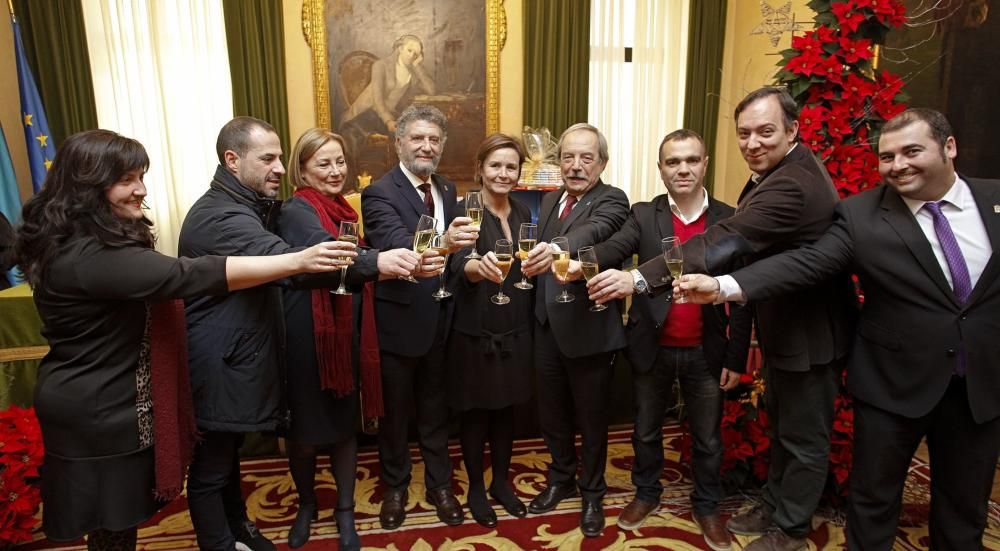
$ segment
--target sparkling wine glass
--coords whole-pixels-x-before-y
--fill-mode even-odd
[[[671,275],[675,279],[680,278],[683,273],[683,259],[680,239],[676,237],[666,237],[661,240],[663,255],[666,266]],[[678,303],[684,303],[688,302],[686,296],[682,291],[675,302]]]
[[[432,238],[436,235],[437,220],[431,216],[425,215],[421,215],[414,233],[413,244],[413,251],[422,254],[424,250],[430,247]],[[419,282],[411,276],[399,276],[400,279],[415,283]]]
[[[444,234],[436,234],[432,239],[430,247],[439,253],[445,259],[445,266],[439,275],[439,289],[431,296],[439,301],[452,296],[450,292],[445,289],[445,275],[449,254],[449,248],[445,245]]]
[[[467,191],[464,202],[466,211],[466,216],[472,219],[471,225],[479,232],[483,215],[483,207],[481,195],[480,191]],[[467,257],[469,259],[481,259],[482,257],[478,253],[474,245],[473,250]]]
[[[564,280],[568,274],[570,261],[570,255],[567,237],[555,237],[551,241],[553,260],[553,268],[560,279]],[[560,294],[556,297],[555,302],[560,303],[568,303],[574,301],[575,297],[567,292],[564,283]]]
[[[338,241],[353,243],[356,247],[358,244],[358,222],[341,221],[339,227],[339,232]],[[338,295],[351,295],[352,293],[345,288],[345,283],[348,267],[352,262],[348,262],[348,264],[342,267],[340,281],[338,288],[331,292]]]
[[[530,252],[535,246],[537,242],[537,225],[530,223],[522,223],[519,228],[518,247],[518,256],[522,263],[522,280],[514,285],[517,289],[528,290],[533,289],[533,285],[527,280],[527,276],[523,275],[523,262],[527,260]]]
[[[498,305],[504,305],[510,303],[510,298],[503,294],[502,287],[505,280],[510,270],[513,260],[513,245],[511,241],[506,239],[502,239],[495,242],[494,253],[497,259],[496,262],[497,267],[501,270],[502,274],[497,295],[491,296],[491,302]]]
[[[587,247],[583,247],[578,250],[578,259],[581,263],[581,267],[584,277],[588,281],[599,273],[599,267],[595,250],[591,245]],[[594,304],[588,309],[593,312],[598,312],[607,309],[606,304]]]

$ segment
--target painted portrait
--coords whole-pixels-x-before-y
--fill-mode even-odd
[[[310,43],[314,51],[314,68],[321,62],[323,71],[314,71],[314,76],[323,80],[326,90],[316,89],[318,122],[343,135],[347,144],[351,183],[374,181],[398,163],[395,147],[396,118],[405,108],[414,103],[429,104],[439,108],[448,118],[448,137],[438,172],[463,187],[472,183],[475,149],[491,128],[488,113],[491,96],[496,96],[496,75],[488,76],[488,60],[498,58],[500,44],[490,44],[501,18],[491,14],[499,0],[318,0],[322,18],[313,13],[312,22],[322,24],[323,50],[318,57],[315,35]],[[305,29],[307,36],[320,34],[315,27]],[[304,25],[308,25],[309,8],[304,5]],[[326,103],[321,113],[319,102]]]

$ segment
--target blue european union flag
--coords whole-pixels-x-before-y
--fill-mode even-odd
[[[20,28],[16,18],[12,17],[12,24],[14,36],[16,63],[19,80],[19,86],[22,118],[34,192],[38,192],[43,184],[47,170],[55,156],[56,149],[52,139],[40,96],[25,55]]]

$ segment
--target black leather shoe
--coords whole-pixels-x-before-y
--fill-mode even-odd
[[[427,501],[436,508],[438,518],[444,523],[450,526],[456,526],[462,524],[464,517],[461,505],[455,497],[450,487],[445,487],[434,490],[428,490],[426,497]]]
[[[605,526],[605,519],[600,502],[594,502],[584,501],[580,519],[580,528],[585,537],[598,537]]]
[[[316,504],[300,503],[296,517],[289,531],[288,538],[288,544],[290,548],[295,549],[303,546],[309,540],[311,533],[311,523],[318,518],[317,508]]]
[[[524,518],[527,514],[527,508],[508,487],[506,488],[497,490],[491,487],[488,494],[495,500],[500,503],[507,513],[516,518]]]
[[[472,494],[468,497],[467,504],[474,520],[480,525],[489,528],[494,528],[497,524],[497,518],[495,513],[487,500],[484,491],[477,494]]]
[[[564,499],[576,495],[576,487],[573,485],[560,486],[554,485],[550,485],[531,501],[528,507],[528,511],[534,514],[544,513],[553,510]]]
[[[408,492],[406,488],[401,489],[387,489],[383,497],[379,517],[380,523],[382,528],[388,530],[393,530],[402,525],[406,517],[406,512],[405,508],[408,500]]]
[[[355,526],[354,510],[353,506],[343,509],[339,508],[335,509],[335,518],[339,535],[338,542],[338,547],[339,551],[361,551],[361,542]]]

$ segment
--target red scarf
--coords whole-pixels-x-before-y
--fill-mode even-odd
[[[352,359],[353,319],[352,296],[330,294],[329,289],[313,289],[311,295],[315,346],[322,390],[331,390],[336,396],[343,396],[355,390]],[[362,413],[365,418],[381,417],[384,413],[381,386],[380,357],[374,311],[374,284],[366,281],[362,290],[362,318],[360,346],[360,377]],[[313,206],[323,228],[334,237],[339,236],[339,225],[340,221],[357,222],[358,215],[347,201],[340,195],[329,198],[313,188],[300,187],[293,193]],[[358,246],[362,246],[366,243],[361,239]]]
[[[153,414],[155,478],[156,487],[154,493],[157,499],[169,501],[180,495],[186,470],[191,461],[196,431],[195,419],[189,377],[187,338],[183,300],[170,300],[151,304],[150,352],[151,390]]]

